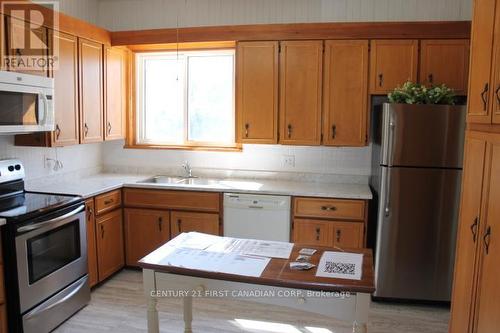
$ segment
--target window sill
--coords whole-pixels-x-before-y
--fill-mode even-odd
[[[165,150],[181,150],[204,151],[209,151],[232,152],[242,152],[242,144],[237,144],[233,146],[201,146],[177,145],[179,146],[173,145],[165,145],[143,144],[127,144],[123,147],[126,149],[142,149]]]

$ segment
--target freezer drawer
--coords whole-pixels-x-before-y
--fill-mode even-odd
[[[463,152],[465,129],[465,116],[466,110],[464,106],[422,105],[390,104],[386,103],[382,107],[375,110],[374,118],[379,122],[375,127],[379,133],[375,136],[374,145],[381,145],[380,149],[373,150],[380,151],[380,165],[392,166],[426,167],[447,168],[462,168]]]
[[[376,256],[376,291],[374,296],[378,297],[442,301],[449,301],[451,293],[460,189],[461,170],[451,169],[400,168],[381,167],[381,189],[379,199]]]

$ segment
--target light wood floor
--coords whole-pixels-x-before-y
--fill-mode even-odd
[[[138,271],[124,270],[107,282],[93,291],[91,303],[57,329],[56,333],[77,333],[84,332],[101,333],[118,332],[122,333],[133,332],[146,332],[146,310],[145,299],[142,292],[142,274]],[[248,301],[213,299],[194,300],[194,317],[193,328],[195,333],[274,332],[265,330],[251,330],[241,327],[234,319],[241,319],[288,324],[296,328],[293,332],[316,333],[307,330],[305,327],[325,328],[331,331],[315,331],[323,333],[351,333],[350,324],[334,321],[325,316],[311,314],[286,308],[259,304]],[[368,333],[444,333],[448,331],[449,310],[439,307],[414,306],[372,303]],[[182,309],[180,300],[161,299],[158,306],[161,332],[176,333],[183,333]]]

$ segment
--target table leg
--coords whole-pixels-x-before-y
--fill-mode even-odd
[[[183,300],[184,316],[184,322],[185,326],[184,333],[192,333],[192,297],[191,295],[189,296],[185,296]]]
[[[355,295],[356,299],[356,308],[355,319],[353,323],[353,333],[367,333],[367,326],[369,310],[370,302],[370,295],[363,293],[359,293]]]
[[[159,321],[157,307],[157,298],[153,296],[156,290],[155,285],[155,274],[153,270],[149,270],[145,269],[143,272],[143,278],[144,292],[147,298],[147,321],[148,333],[159,333]]]

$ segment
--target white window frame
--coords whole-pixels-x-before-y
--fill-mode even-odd
[[[136,101],[136,112],[135,116],[136,126],[136,136],[135,141],[137,145],[184,147],[224,147],[233,148],[238,146],[236,135],[236,102],[235,98],[236,82],[236,61],[235,49],[217,49],[215,50],[193,50],[154,52],[141,52],[135,53]],[[228,55],[232,56],[233,67],[232,86],[232,91],[231,95],[232,101],[232,109],[230,122],[232,125],[232,142],[210,142],[189,140],[189,111],[188,94],[189,84],[188,80],[189,76],[189,56],[208,56],[213,54],[220,55]],[[160,142],[153,140],[147,140],[145,136],[145,99],[144,64],[146,60],[154,58],[162,59],[163,58],[171,60],[178,59],[185,62],[184,66],[184,70],[179,72],[179,78],[183,80],[183,97],[184,136],[182,142]]]

